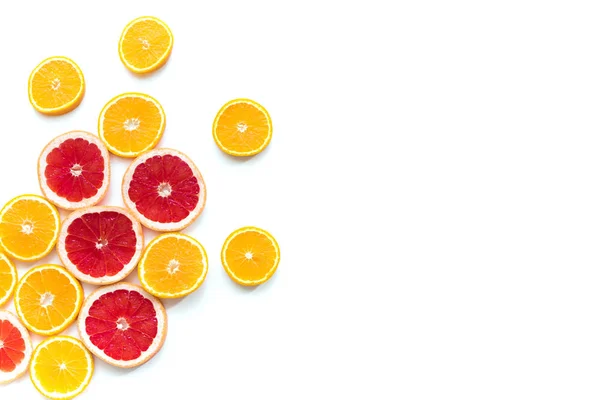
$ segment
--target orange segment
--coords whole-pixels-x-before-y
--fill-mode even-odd
[[[41,113],[49,115],[57,115],[64,114],[76,108],[81,102],[83,98],[85,90],[85,82],[83,74],[78,65],[70,59],[65,57],[51,57],[41,62],[32,72],[29,79],[28,88],[29,98],[30,102],[35,109]]]
[[[145,16],[136,19],[130,22],[123,30],[119,43],[119,53],[121,60],[126,67],[133,72],[141,74],[148,73],[156,70],[163,66],[167,61],[171,53],[173,45],[173,36],[171,31],[167,25],[158,18]]]
[[[0,212],[0,245],[9,256],[25,261],[37,260],[48,254],[55,245],[59,233],[60,223],[58,211],[47,199],[37,195],[21,195],[8,202]]]
[[[223,265],[226,271],[231,278],[238,283],[245,286],[254,286],[266,282],[275,272],[278,266],[280,258],[279,245],[273,236],[268,232],[262,229],[254,227],[243,227],[233,232],[226,240],[222,248],[221,257]]]
[[[16,269],[14,265],[8,258],[4,253],[0,253],[0,306],[6,303],[12,294],[16,285],[18,279]]]
[[[79,282],[67,271],[61,266],[49,264],[39,266],[30,270],[22,277],[17,286],[14,300],[17,313],[24,324],[31,331],[43,335],[54,335],[66,329],[76,318],[83,300],[83,291]]]
[[[142,153],[155,147],[160,140],[165,129],[166,117],[163,109],[159,102],[149,95],[138,93],[124,93],[114,98],[104,106],[99,118],[98,129],[100,137],[111,153],[124,157],[136,157]]]
[[[213,123],[213,138],[220,149],[226,153],[235,156],[251,156],[259,153],[267,147],[270,142],[272,134],[272,124],[271,119],[266,109],[256,102],[248,99],[237,99],[229,102],[222,107],[217,114]]]
[[[141,284],[149,293],[162,298],[175,298],[182,297],[196,290],[202,283],[206,277],[208,266],[207,255],[203,246],[196,240],[190,236],[179,233],[161,234],[149,243],[138,266],[138,273]]]

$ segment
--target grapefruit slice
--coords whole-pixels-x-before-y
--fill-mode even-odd
[[[75,277],[84,282],[92,284],[105,285],[119,281],[126,277],[135,267],[141,255],[144,243],[143,231],[139,222],[124,208],[109,206],[97,206],[72,212],[63,223],[57,245],[57,252],[63,264]]]
[[[95,355],[104,361],[112,365],[123,368],[130,368],[138,366],[148,361],[162,348],[167,332],[167,315],[161,302],[138,286],[122,282],[113,285],[100,288],[95,291],[86,299],[79,315],[78,326],[80,337],[87,348]]]
[[[0,311],[0,384],[11,382],[25,373],[29,365],[32,352],[32,346],[29,334],[27,330],[18,319],[15,315],[7,311]]]
[[[43,150],[38,161],[38,174],[40,186],[44,196],[57,206],[69,210],[92,206],[101,201],[108,189],[110,173],[109,154],[106,148],[99,138],[89,133],[80,131],[73,131],[59,136],[49,142]]]
[[[206,199],[206,192],[204,180],[198,169],[189,157],[179,151],[163,148],[147,152],[137,158],[128,168],[123,178],[122,193],[125,204],[139,220],[145,226],[156,231],[178,231],[190,225],[203,211]]]

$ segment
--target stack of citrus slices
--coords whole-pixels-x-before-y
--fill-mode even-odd
[[[208,256],[202,244],[193,237],[180,231],[192,224],[203,212],[206,200],[206,185],[198,167],[190,157],[179,150],[157,147],[165,131],[167,115],[159,101],[148,94],[128,92],[115,96],[99,111],[98,134],[74,130],[55,137],[41,151],[38,162],[38,178],[41,194],[23,194],[8,201],[0,211],[0,307],[13,296],[16,314],[0,310],[0,383],[12,382],[29,370],[31,381],[41,394],[52,399],[71,399],[82,393],[91,381],[95,357],[116,367],[131,368],[149,361],[162,347],[167,335],[167,313],[160,299],[184,297],[198,289],[205,280],[208,269]],[[217,113],[212,128],[213,140],[223,152],[235,157],[253,156],[264,150],[271,142],[272,128],[271,118],[264,107],[248,98],[227,102]],[[221,251],[221,261],[227,275],[239,284],[251,287],[266,282],[275,272],[279,263],[279,246],[271,233],[256,227],[243,227],[227,236]],[[40,63],[32,72],[29,81],[29,99],[35,110],[46,115],[62,115],[81,105],[85,91],[85,79],[82,71],[73,60],[63,57],[51,57]],[[173,34],[165,23],[154,17],[141,17],[126,25],[119,42],[119,55],[124,66],[134,74],[148,74],[167,64],[173,45]],[[108,191],[111,171],[110,158],[115,156],[133,159],[121,181],[123,205],[100,205]],[[55,248],[61,264],[42,263],[28,269],[19,277],[14,261],[34,262],[48,256]],[[140,285],[123,282],[136,267]],[[79,338],[61,334],[76,321]],[[158,236],[146,244],[143,229],[159,232]],[[34,347],[29,332],[46,337]],[[87,297],[81,282],[97,286]],[[59,209],[69,213],[61,220]]]

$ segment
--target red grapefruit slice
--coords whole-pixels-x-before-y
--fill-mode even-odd
[[[10,382],[16,379],[25,373],[28,368],[32,353],[32,347],[29,333],[15,315],[7,311],[0,311],[0,384]]]
[[[84,282],[101,285],[105,285],[120,281],[124,278],[133,270],[140,258],[144,243],[143,231],[139,222],[124,208],[108,206],[97,206],[72,212],[63,222],[57,244],[57,252],[63,264],[75,277]]]
[[[123,368],[129,368],[138,366],[148,361],[162,348],[167,332],[167,315],[161,302],[138,286],[122,282],[98,289],[89,296],[85,301],[80,312],[78,323],[79,332],[83,342],[90,351],[104,361],[112,365]]]
[[[38,176],[41,189],[45,197],[57,206],[69,210],[77,209],[94,205],[100,202],[107,192],[110,175],[109,154],[105,146],[98,137],[86,132],[74,131],[58,136],[45,146],[38,160]]]
[[[128,168],[124,176],[122,189],[124,202],[145,227],[158,231],[178,231],[190,225],[203,211],[206,199],[205,183],[198,169],[189,157],[178,151],[170,149],[156,149],[140,155]]]

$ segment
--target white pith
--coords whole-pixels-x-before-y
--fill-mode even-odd
[[[8,320],[12,325],[18,329],[25,343],[24,357],[20,364],[18,364],[14,370],[10,372],[4,372],[0,371],[0,384],[6,383],[10,382],[19,377],[27,371],[33,350],[29,333],[25,327],[17,317],[10,312],[0,310],[0,320]]]

